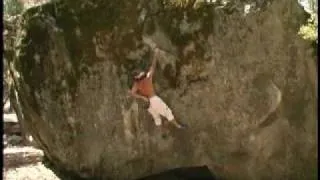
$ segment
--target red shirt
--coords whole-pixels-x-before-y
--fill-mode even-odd
[[[154,96],[155,93],[154,90],[152,82],[152,76],[147,77],[139,81],[137,81],[136,80],[135,85],[137,88],[137,93],[141,95],[149,98],[153,96]]]

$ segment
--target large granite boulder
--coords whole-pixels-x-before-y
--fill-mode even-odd
[[[228,178],[251,179],[311,179],[317,176],[317,162],[316,69],[311,42],[303,40],[297,35],[299,28],[306,20],[308,16],[295,0],[274,1],[270,0],[242,1],[203,3],[195,0],[185,4],[170,4],[171,1],[150,0],[69,0],[50,3],[30,9],[22,15],[17,35],[15,58],[9,62],[15,84],[11,99],[15,104],[15,110],[21,112],[19,118],[50,161],[63,169],[74,172],[81,177],[92,177],[118,179],[134,179],[173,168],[206,165],[214,172],[220,176]],[[185,130],[179,130],[169,127],[171,133],[168,139],[162,139],[156,130],[151,116],[147,113],[145,104],[128,96],[127,91],[131,85],[130,77],[133,69],[139,67],[146,68],[150,63],[150,49],[147,42],[154,42],[162,49],[155,76],[155,86],[158,93],[172,109],[177,119],[188,124],[189,128]]]

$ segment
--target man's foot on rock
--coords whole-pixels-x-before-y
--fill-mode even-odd
[[[175,126],[176,127],[179,129],[182,129],[187,128],[187,125],[182,123],[175,120],[173,123]]]
[[[177,127],[177,128],[181,129],[184,129],[188,127],[186,124],[179,123]]]

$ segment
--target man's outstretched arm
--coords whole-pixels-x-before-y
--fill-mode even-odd
[[[150,76],[153,76],[156,66],[157,56],[159,54],[159,50],[156,46],[154,49],[154,51],[153,58],[151,66],[149,69],[148,74],[149,72]]]
[[[137,86],[138,85],[134,84],[131,90],[128,91],[129,94],[136,98],[141,99],[147,102],[148,102],[148,98],[145,97],[138,94],[137,93]]]

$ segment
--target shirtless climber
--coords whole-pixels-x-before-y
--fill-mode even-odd
[[[156,95],[153,86],[152,81],[156,65],[156,59],[158,58],[154,57],[159,53],[159,50],[156,46],[154,49],[154,55],[151,67],[149,68],[148,72],[144,72],[143,70],[135,70],[133,74],[134,78],[133,76],[134,83],[132,89],[128,92],[134,97],[139,98],[149,103],[149,106],[148,111],[151,115],[155,121],[155,125],[159,127],[159,126],[163,127],[160,115],[166,117],[168,121],[172,123],[175,127],[179,128],[183,128],[184,126],[176,121],[174,117],[170,108],[165,104],[161,98]]]

